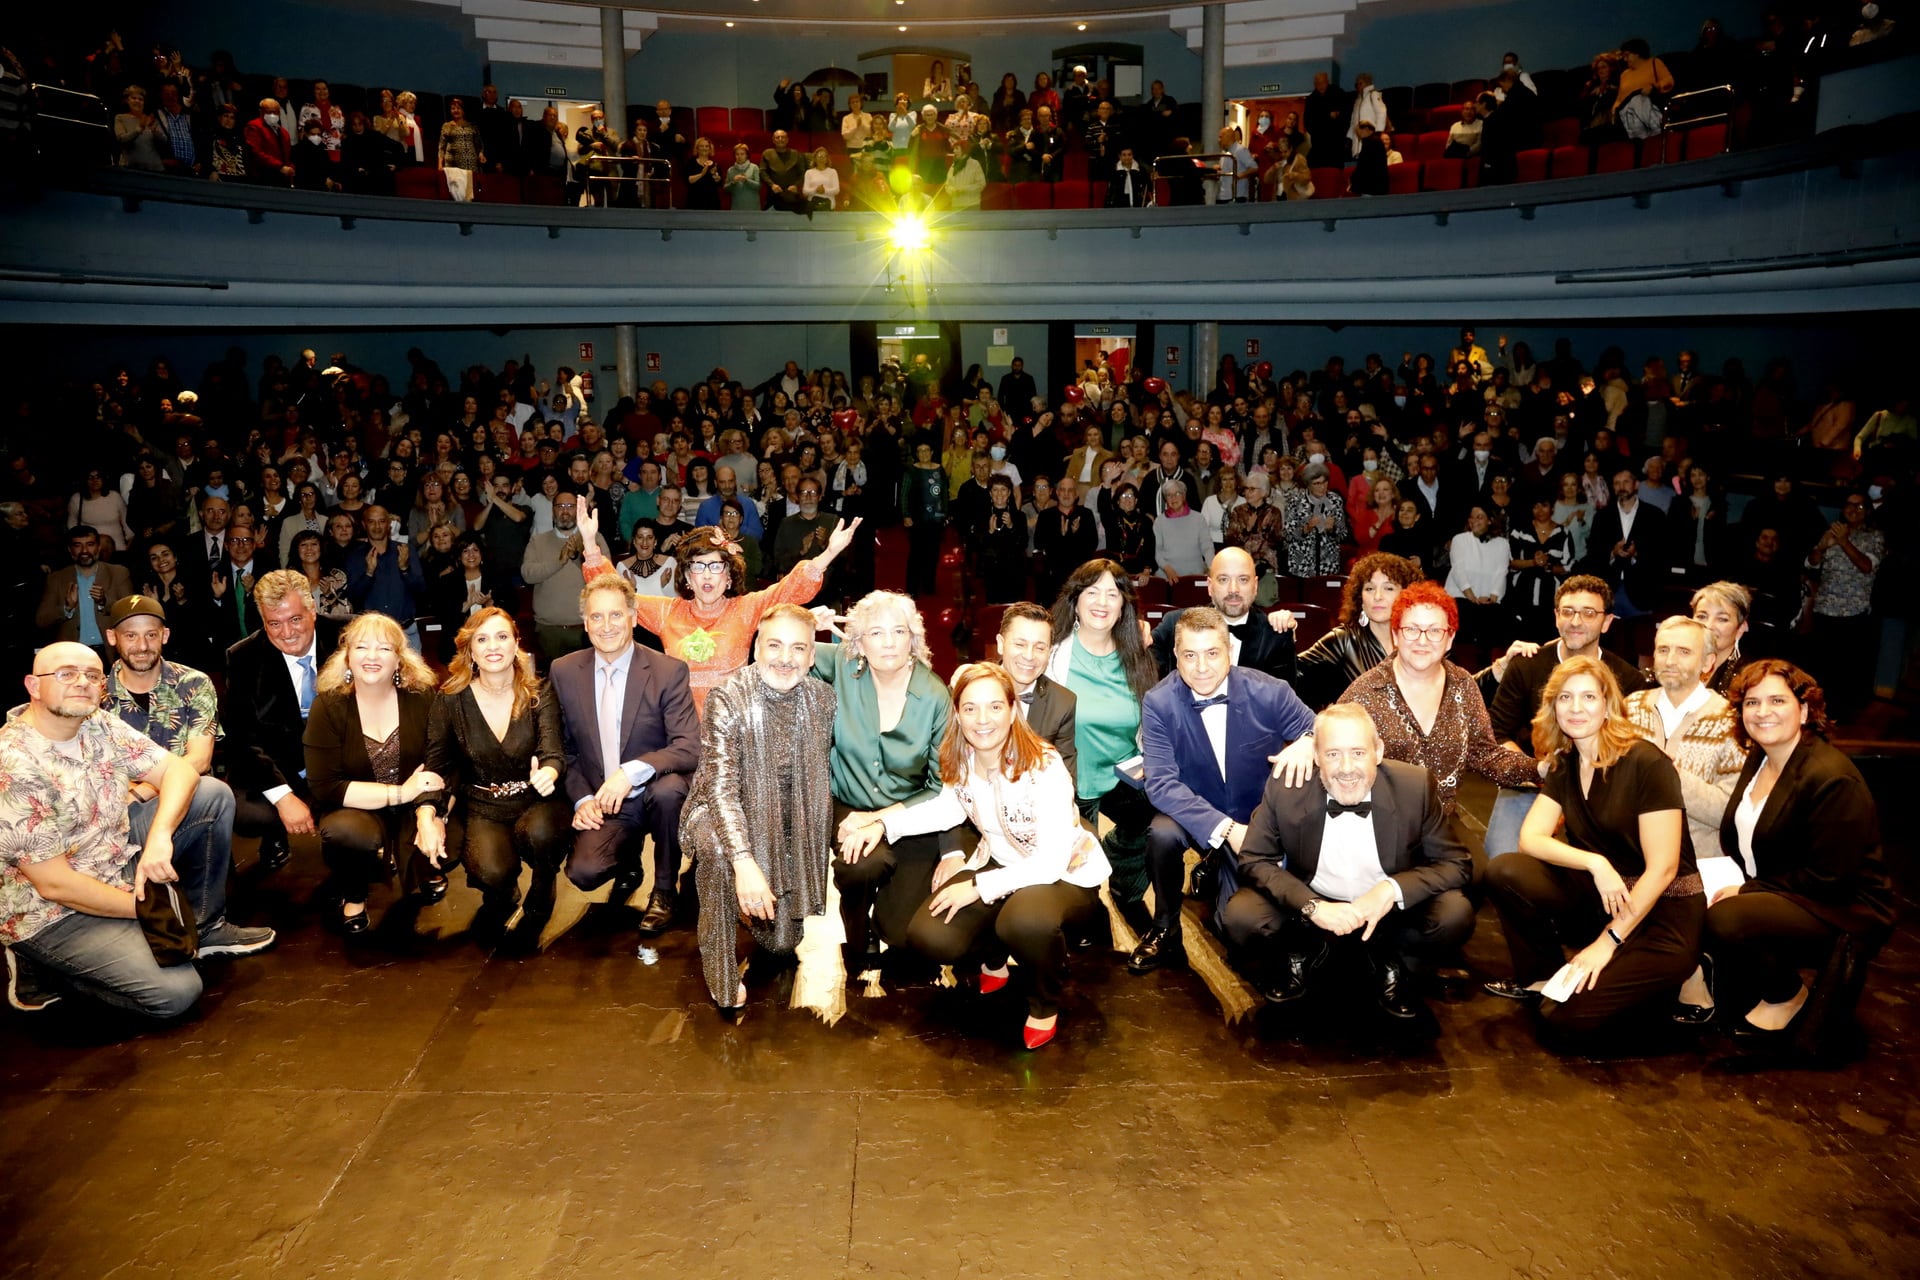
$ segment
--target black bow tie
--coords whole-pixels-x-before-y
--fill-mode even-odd
[[[1344,804],[1334,799],[1329,796],[1326,807],[1326,813],[1329,818],[1349,813],[1354,814],[1364,819],[1369,817],[1372,806],[1371,801],[1364,800],[1353,804]]]
[[[1029,706],[1032,704],[1035,694],[1031,689],[1028,692],[1018,695],[1020,702]]]
[[[1196,699],[1193,704],[1197,713],[1213,707],[1228,705],[1228,695],[1223,693],[1204,699]]]

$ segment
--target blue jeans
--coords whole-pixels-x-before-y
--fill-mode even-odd
[[[1515,789],[1501,786],[1489,814],[1484,842],[1485,851],[1489,859],[1516,852],[1522,824],[1538,792],[1532,789]]]
[[[162,967],[155,961],[138,921],[94,916],[74,911],[15,946],[79,993],[124,1010],[160,1019],[176,1017],[193,1007],[202,990],[201,979],[192,964]],[[224,916],[230,867],[234,796],[226,782],[203,776],[198,782],[187,812],[174,832],[174,868],[197,921],[203,926]],[[129,804],[129,843],[144,845],[158,804],[157,799]]]

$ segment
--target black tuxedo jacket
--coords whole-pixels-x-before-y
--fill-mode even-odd
[[[1757,878],[1745,890],[1780,892],[1834,927],[1851,934],[1891,922],[1896,915],[1889,880],[1882,860],[1880,823],[1874,799],[1859,771],[1843,752],[1811,733],[1804,734],[1762,807],[1751,839]],[[1740,846],[1734,818],[1741,798],[1764,762],[1766,752],[1756,747],[1751,752],[1734,788],[1721,825],[1721,851],[1738,859]]]
[[[1372,821],[1382,870],[1398,884],[1408,909],[1446,891],[1467,886],[1472,860],[1453,818],[1443,814],[1433,776],[1424,768],[1395,761],[1382,761],[1372,791]],[[1318,896],[1309,888],[1317,870],[1326,819],[1327,794],[1317,774],[1301,787],[1289,789],[1282,780],[1270,779],[1236,859],[1241,882],[1258,888],[1279,904],[1297,912]]]
[[[1631,537],[1634,554],[1630,559],[1618,560],[1613,557],[1614,546],[1622,540],[1621,518],[1616,505],[1610,504],[1596,513],[1588,540],[1585,570],[1603,578],[1616,593],[1624,589],[1635,605],[1644,611],[1654,608],[1666,575],[1668,536],[1665,514],[1645,500],[1637,502]]]
[[[1036,679],[1033,690],[1033,701],[1028,706],[1026,716],[1029,727],[1044,741],[1053,746],[1060,755],[1070,777],[1077,777],[1077,753],[1074,740],[1076,725],[1076,696],[1071,690],[1042,674]]]
[[[1242,644],[1235,666],[1254,669],[1291,684],[1296,674],[1296,647],[1292,633],[1275,631],[1268,621],[1265,611],[1256,607],[1249,612],[1243,625],[1232,633]],[[1153,654],[1160,674],[1163,678],[1173,670],[1173,645],[1175,630],[1184,609],[1176,609],[1167,613],[1153,630]]]
[[[284,784],[305,799],[310,793],[302,775],[306,768],[303,740],[305,727],[299,708],[299,697],[281,652],[273,647],[264,631],[256,631],[227,650],[227,687],[220,704],[229,781],[236,790],[256,795]],[[315,675],[338,645],[340,625],[322,617],[316,620]]]

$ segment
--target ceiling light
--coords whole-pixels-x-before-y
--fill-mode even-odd
[[[1083,22],[1076,24],[1076,30],[1082,32],[1087,31],[1087,24]]]
[[[903,33],[908,30],[907,26],[901,25],[897,28],[898,31]]]
[[[731,21],[727,21],[724,25],[728,28],[733,28],[735,25],[735,23]]]

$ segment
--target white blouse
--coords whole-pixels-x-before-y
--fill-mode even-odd
[[[1759,776],[1756,771],[1754,779],[1750,780],[1735,808],[1734,819],[1739,854],[1749,878],[1758,878],[1752,846],[1753,834],[1764,806],[1764,800],[1755,803],[1752,793]]]
[[[1483,542],[1469,531],[1455,535],[1450,544],[1451,567],[1444,588],[1452,596],[1463,598],[1466,590],[1470,589],[1483,600],[1501,600],[1504,595],[1511,556],[1509,543],[1504,536],[1495,536]]]
[[[1100,842],[1080,822],[1074,795],[1074,781],[1057,754],[1048,749],[1040,766],[1027,772],[1016,782],[971,771],[962,785],[944,784],[939,794],[894,813],[883,822],[889,840],[951,829],[971,819],[982,839],[964,866],[975,873],[974,882],[984,902],[995,902],[1024,887],[1061,882],[1096,889],[1112,872]]]

